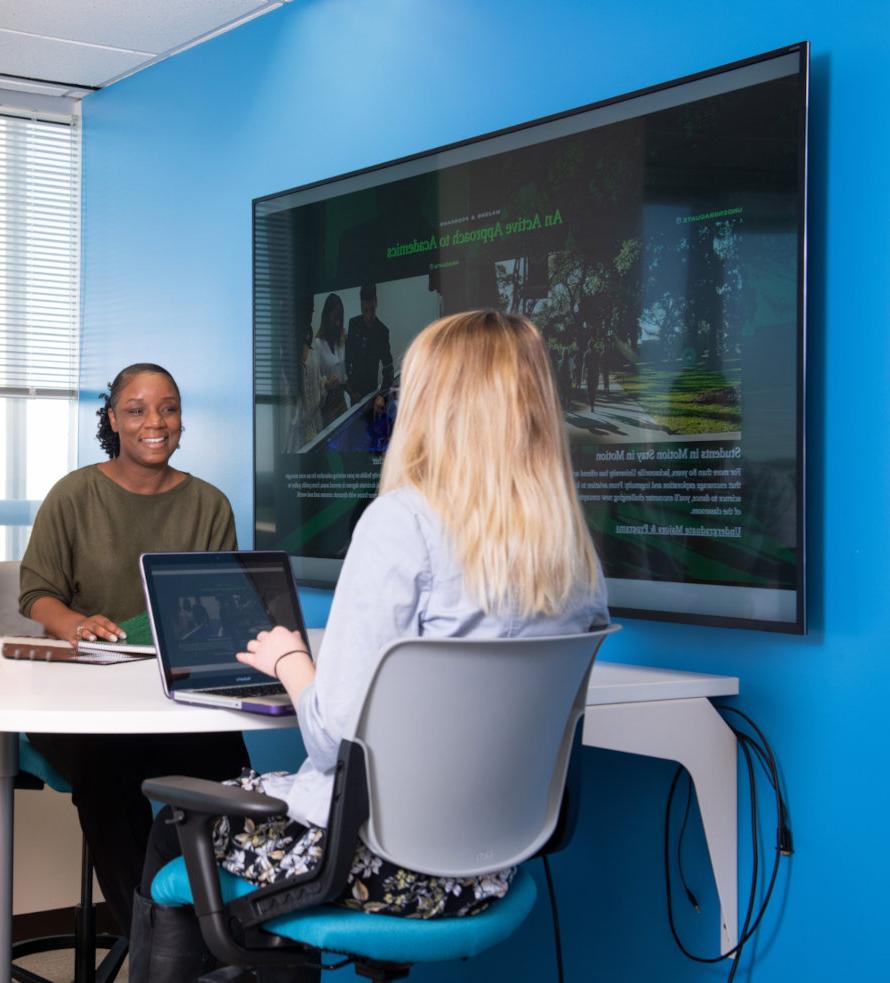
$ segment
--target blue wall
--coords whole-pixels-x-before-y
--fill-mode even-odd
[[[884,726],[890,676],[884,574],[888,552],[885,383],[890,319],[887,235],[888,79],[885,68],[890,4],[874,0],[839,7],[824,0],[755,0],[733,3],[651,0],[548,1],[303,0],[85,100],[84,306],[81,461],[94,461],[94,395],[123,363],[145,358],[169,365],[183,386],[188,433],[176,463],[222,486],[234,503],[242,545],[251,542],[251,321],[250,206],[252,198],[676,77],[806,38],[812,40],[809,381],[809,561],[811,629],[806,638],[636,622],[608,645],[610,659],[736,674],[742,678],[738,705],[750,712],[773,740],[787,783],[797,849],[746,968],[757,981],[877,979],[886,973],[883,913],[887,875],[888,747]],[[568,980],[683,981],[722,979],[728,971],[689,964],[674,950],[665,922],[659,836],[669,765],[589,750],[584,763],[589,794],[576,842],[553,863],[563,911]],[[418,973],[420,981],[501,978],[552,980],[551,937],[542,905],[528,933],[492,957]],[[713,903],[699,833],[694,831],[688,858],[696,888]],[[703,948],[717,943],[713,908],[698,918],[684,914],[691,938]]]

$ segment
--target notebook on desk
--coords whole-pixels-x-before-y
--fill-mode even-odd
[[[82,641],[75,646],[64,640],[40,636],[3,636],[2,641],[2,653],[5,658],[33,661],[70,662],[82,664],[103,665],[120,664],[150,658],[155,654],[153,646],[145,646],[123,643],[116,643],[97,641],[90,642]]]
[[[280,625],[300,633],[308,649],[309,643],[288,556],[284,552],[264,551],[142,554],[140,564],[150,624],[158,658],[164,692],[171,699],[186,703],[224,707],[275,715],[295,712],[282,684],[238,662],[234,657],[261,631]]]

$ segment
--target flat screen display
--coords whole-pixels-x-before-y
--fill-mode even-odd
[[[539,326],[549,347],[573,457],[577,488],[607,576],[614,614],[799,632],[804,630],[803,450],[807,81],[808,45],[800,44],[635,93],[254,201],[255,546],[287,550],[302,582],[333,585],[358,517],[374,496],[398,405],[401,360],[410,341],[431,320],[463,309],[491,307],[525,314]]]

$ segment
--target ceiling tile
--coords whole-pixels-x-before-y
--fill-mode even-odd
[[[270,5],[271,0],[147,0],[44,0],[38,3],[33,0],[3,0],[0,4],[0,27],[50,37],[112,46],[132,50],[160,53],[177,47],[232,21]],[[11,71],[4,62],[4,71]]]
[[[43,38],[32,38],[0,30],[0,62],[4,74],[36,78],[65,83],[97,86],[110,79],[132,70],[149,59],[145,54],[119,51],[112,49],[71,44]]]

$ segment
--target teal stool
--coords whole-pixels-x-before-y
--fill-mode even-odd
[[[15,965],[16,960],[29,955],[66,949],[74,949],[74,983],[113,983],[127,954],[127,938],[96,933],[95,908],[92,897],[93,869],[88,846],[84,838],[82,852],[80,904],[76,907],[74,933],[24,940],[13,944],[11,978],[19,983],[53,983],[45,978]],[[20,735],[19,750],[19,772],[15,781],[16,789],[41,789],[47,786],[60,793],[70,794],[71,790],[67,782],[31,744],[25,735]],[[109,950],[100,965],[96,966],[96,948]]]

